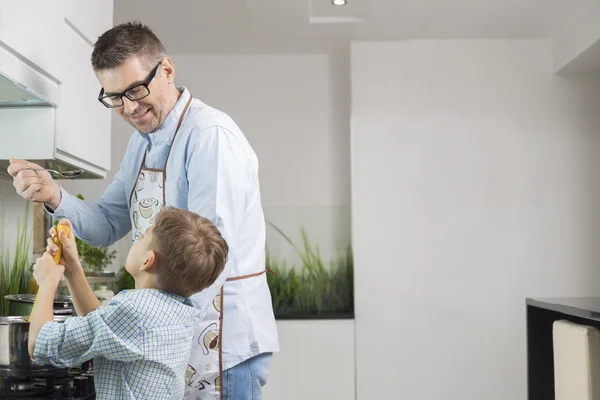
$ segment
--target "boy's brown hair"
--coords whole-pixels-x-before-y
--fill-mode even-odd
[[[157,263],[157,279],[161,290],[188,297],[212,285],[224,269],[228,252],[228,245],[215,225],[207,219],[187,210],[171,207],[167,207],[158,213],[152,229],[152,238],[149,247],[155,252]]]

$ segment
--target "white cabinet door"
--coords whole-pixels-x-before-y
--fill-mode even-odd
[[[60,83],[60,102],[56,108],[55,129],[55,157],[103,176],[110,167],[111,112],[96,101],[100,86],[92,69],[90,60],[93,44],[97,37],[112,26],[113,0],[0,0],[0,40],[13,52],[35,69]]]
[[[91,44],[95,43],[98,37],[107,30],[111,28],[113,24],[113,0],[96,0],[92,1],[78,0],[67,0],[65,7],[65,17],[69,23],[85,37]]]
[[[79,32],[74,30],[71,24],[65,22],[63,26],[61,44],[63,48],[64,64],[68,76],[61,84],[61,103],[57,109],[56,138],[56,157],[71,162],[78,160],[88,163],[106,170],[110,170],[110,139],[111,135],[110,110],[106,108],[97,101],[97,96],[100,90],[100,85],[93,71],[90,61],[92,46]]]
[[[61,44],[57,39],[63,22],[64,8],[64,1],[30,0],[0,0],[0,40],[20,57],[26,59],[39,70],[57,80],[63,79],[62,73]]]

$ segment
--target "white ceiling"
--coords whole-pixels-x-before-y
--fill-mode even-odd
[[[596,4],[598,0],[349,0],[346,6],[333,6],[330,0],[171,0],[167,2],[159,0],[115,0],[115,24],[131,20],[138,20],[151,26],[164,43],[170,53],[215,53],[272,51],[281,52],[326,51],[345,45],[352,40],[395,40],[421,38],[552,38],[571,26]]]

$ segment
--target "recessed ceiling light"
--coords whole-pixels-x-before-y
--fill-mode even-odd
[[[342,6],[346,4],[346,0],[332,0],[332,4],[336,6]]]

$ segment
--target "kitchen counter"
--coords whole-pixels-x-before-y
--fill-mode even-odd
[[[568,298],[546,298],[534,299],[530,298],[526,299],[526,305],[535,307],[560,313],[571,316],[600,321],[600,297],[570,297]]]
[[[526,298],[527,338],[528,391],[528,400],[554,400],[554,371],[553,348],[553,323],[558,320],[565,320],[575,323],[600,328],[600,297],[569,297],[565,298],[540,298],[536,299]]]

